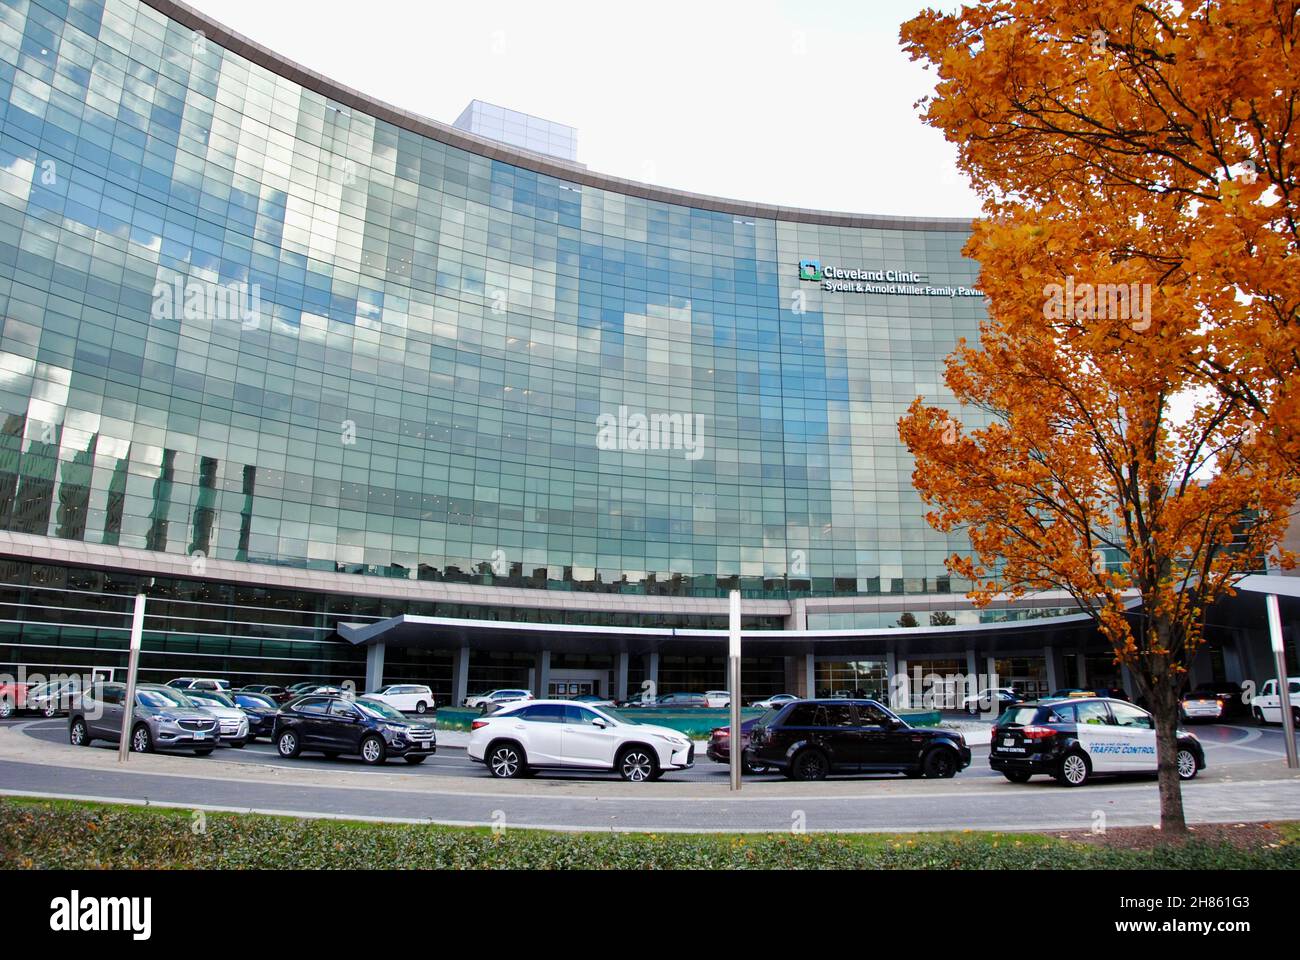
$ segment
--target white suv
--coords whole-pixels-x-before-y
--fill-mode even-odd
[[[570,701],[537,700],[505,708],[500,712],[474,721],[467,750],[469,758],[486,764],[492,776],[506,778],[529,776],[538,768],[573,768],[617,771],[625,781],[657,780],[665,771],[689,768],[694,764],[694,744],[680,731],[661,726],[620,721],[604,711]]]
[[[402,712],[412,712],[422,715],[435,707],[434,697],[430,687],[422,685],[402,684],[393,684],[385,687],[374,693],[366,694],[366,698],[383,702]]]
[[[1260,687],[1251,704],[1252,717],[1259,723],[1282,723],[1281,700],[1276,679],[1270,679]],[[1288,679],[1287,691],[1292,709],[1298,725],[1300,725],[1300,678],[1292,677]]]
[[[512,701],[523,700],[531,700],[533,695],[530,691],[520,688],[509,688],[493,690],[483,694],[468,696],[463,702],[463,706],[470,708],[482,708],[486,706],[495,706]]]
[[[731,699],[729,691],[723,690],[709,690],[704,693],[708,708],[726,708],[730,706]]]

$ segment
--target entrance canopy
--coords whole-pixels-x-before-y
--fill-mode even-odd
[[[431,649],[468,648],[493,651],[618,654],[670,653],[704,655],[726,655],[728,633],[724,630],[595,626],[458,619],[404,614],[371,624],[339,623],[336,631],[341,638],[357,646],[379,645]],[[1095,625],[1085,614],[1020,621],[959,626],[820,631],[746,630],[741,637],[747,656],[807,655],[855,657],[888,653],[962,654],[973,647],[986,656],[1048,646],[1077,649],[1096,636]]]

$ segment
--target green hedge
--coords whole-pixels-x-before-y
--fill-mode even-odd
[[[498,836],[486,829],[374,824],[237,814],[207,814],[202,832],[190,811],[0,798],[0,866],[11,868],[132,869],[465,868],[690,869],[700,868],[909,869],[1029,868],[1046,870],[1152,868],[1187,870],[1233,868],[1300,869],[1300,832],[1295,824],[1280,825],[1278,846],[1246,851],[1196,840],[1181,846],[1138,851],[1111,849],[1034,834],[968,833],[897,835],[770,834],[734,835],[567,833],[507,829]]]

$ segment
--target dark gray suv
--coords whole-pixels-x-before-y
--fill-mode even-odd
[[[192,706],[182,692],[159,686],[141,686],[136,689],[130,737],[131,750],[135,752],[151,752],[156,749],[191,749],[196,755],[206,756],[212,753],[219,739],[218,721],[211,712]],[[123,683],[104,683],[87,689],[72,708],[69,721],[69,740],[74,746],[85,746],[97,739],[119,744],[126,690]]]

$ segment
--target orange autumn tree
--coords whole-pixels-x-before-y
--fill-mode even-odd
[[[1154,283],[1179,287],[1223,335],[1202,341],[1182,359],[1198,382],[1244,401],[1269,453],[1300,466],[1300,262],[1300,46],[1300,3],[1290,0],[1199,0],[1195,3],[1119,0],[991,0],[948,15],[928,9],[901,27],[901,40],[910,56],[938,69],[936,94],[923,100],[924,120],[958,146],[958,165],[1007,231],[1035,222],[1040,208],[1053,203],[1056,216],[1086,219],[1108,206],[1124,221],[1155,211],[1178,227],[1159,238],[1132,231],[1096,232],[1095,249],[1117,260],[1143,262]]]
[[[1162,823],[1167,830],[1185,829],[1174,752],[1178,693],[1202,639],[1205,611],[1245,570],[1258,569],[1285,529],[1300,457],[1295,379],[1300,358],[1296,161],[1298,4],[1257,0],[1209,0],[1200,4],[994,0],[947,15],[927,10],[901,28],[910,55],[938,68],[936,95],[923,101],[924,119],[958,145],[958,163],[984,201],[985,213],[965,251],[979,262],[990,314],[977,351],[963,344],[949,361],[946,381],[960,403],[979,409],[974,430],[918,399],[899,429],[916,460],[915,481],[939,529],[967,529],[976,555],[950,559],[951,568],[976,582],[975,600],[1045,588],[1066,589],[1093,617],[1137,682],[1156,716]],[[1137,613],[1124,611],[1126,596],[1138,600]]]

